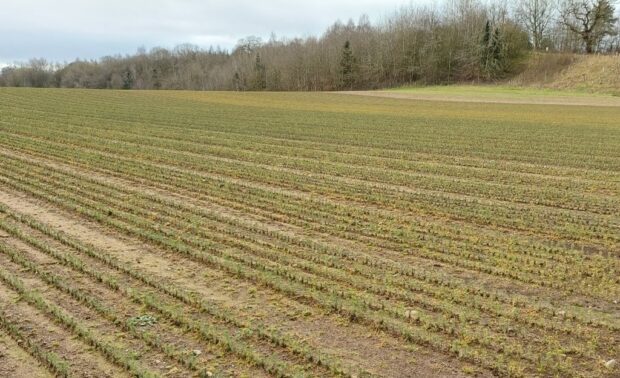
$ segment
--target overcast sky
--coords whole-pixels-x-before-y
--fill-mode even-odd
[[[239,39],[249,35],[254,35],[266,38],[273,32],[280,37],[288,37],[318,35],[336,20],[358,19],[361,14],[369,14],[371,21],[378,21],[404,4],[429,2],[425,0],[323,0],[159,0],[0,0],[0,65],[40,56],[55,61],[70,61],[79,58],[97,58],[107,55],[134,53],[138,47],[152,48],[156,46],[171,47],[183,43],[192,43],[203,47],[216,46],[231,49]]]

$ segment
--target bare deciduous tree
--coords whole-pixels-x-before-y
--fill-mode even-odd
[[[543,41],[554,17],[554,11],[556,7],[554,0],[519,0],[515,2],[515,15],[517,19],[528,31],[530,35],[532,45],[535,50],[540,50],[543,46]]]
[[[614,25],[617,19],[614,17],[615,8],[609,0],[568,0],[564,2],[561,14],[563,24],[573,33],[579,36],[584,44],[586,53],[594,53],[602,41],[606,36],[614,34]]]
[[[279,39],[274,35],[265,42],[257,37],[243,38],[231,52],[188,45],[181,45],[174,49],[155,48],[149,51],[141,48],[135,55],[107,57],[92,61],[78,61],[53,69],[42,70],[37,62],[1,71],[0,85],[49,86],[96,88],[220,90],[322,90],[375,88],[400,85],[414,82],[434,84],[484,79],[494,80],[513,70],[528,47],[526,32],[511,19],[506,0],[495,0],[491,4],[486,0],[444,0],[443,4],[419,6],[411,5],[402,8],[378,24],[372,24],[367,16],[358,21],[337,22],[319,37]],[[493,24],[493,34],[486,48],[488,57],[482,64],[480,43],[487,19]]]

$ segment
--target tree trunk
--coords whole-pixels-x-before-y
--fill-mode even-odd
[[[585,37],[586,52],[587,54],[591,54],[594,53],[594,45],[595,45],[592,37],[588,35],[588,36]]]

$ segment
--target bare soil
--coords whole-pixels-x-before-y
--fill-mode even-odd
[[[322,312],[313,307],[292,300],[268,289],[244,282],[220,272],[144,244],[138,240],[133,240],[86,220],[81,219],[34,199],[2,190],[0,194],[0,202],[18,212],[29,215],[58,229],[79,240],[100,248],[134,269],[142,270],[184,289],[197,293],[207,300],[217,301],[240,317],[250,322],[258,322],[276,327],[285,332],[298,336],[308,343],[329,351],[333,355],[377,375],[394,377],[427,376],[466,376],[463,369],[466,364],[453,358],[419,346],[414,347],[406,346],[399,340],[383,332],[375,331],[369,332],[367,327],[344,321],[337,316]],[[480,375],[491,376],[477,368]]]
[[[0,377],[13,378],[31,377],[34,378],[50,378],[53,376],[43,368],[37,360],[36,360],[21,348],[19,344],[8,336],[4,332],[0,331]]]

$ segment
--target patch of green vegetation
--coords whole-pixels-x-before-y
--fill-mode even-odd
[[[132,317],[128,319],[128,324],[133,327],[149,327],[155,325],[157,322],[157,318],[151,315],[142,315],[140,316]]]
[[[563,90],[544,88],[526,87],[503,85],[447,85],[443,86],[407,86],[384,90],[388,92],[418,94],[429,95],[433,96],[437,95],[460,96],[475,96],[485,98],[491,98],[499,96],[518,99],[542,97],[609,97],[609,95],[597,93],[589,93],[585,88],[582,90],[577,89]]]

